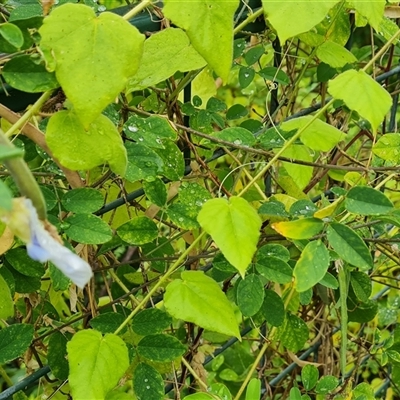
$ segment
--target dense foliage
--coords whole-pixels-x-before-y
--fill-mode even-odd
[[[0,57],[3,88],[0,97],[0,359],[0,399],[104,399],[108,400],[217,399],[392,399],[400,397],[400,331],[397,325],[400,297],[398,293],[400,224],[398,170],[400,159],[400,135],[397,131],[399,82],[399,4],[392,1],[329,0],[325,1],[215,0],[121,2],[117,0],[5,0],[0,7]]]

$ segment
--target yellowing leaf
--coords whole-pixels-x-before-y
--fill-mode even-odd
[[[384,14],[384,12],[386,1],[384,0],[375,0],[371,1],[359,0],[349,0],[350,6],[354,8],[357,12],[367,19],[369,24],[375,29],[378,29],[382,18]]]
[[[127,164],[127,155],[118,131],[112,122],[105,115],[99,115],[86,131],[74,112],[66,111],[60,111],[50,118],[46,131],[46,140],[55,157],[66,167],[73,170],[87,170],[106,163],[110,165],[111,170],[120,175],[124,176]]]
[[[45,54],[52,54],[55,60],[55,70],[57,79],[74,107],[79,118],[86,129],[96,119],[101,112],[125,87],[128,77],[133,75],[138,68],[142,52],[144,37],[138,30],[118,15],[104,11],[97,17],[92,8],[79,4],[66,4],[56,8],[45,20],[40,30],[41,39],[40,46]]]
[[[212,236],[213,239],[225,257],[239,272],[244,277],[246,269],[250,263],[255,252],[260,233],[259,232],[262,222],[259,216],[253,207],[245,200],[239,197],[232,197],[228,200],[220,198],[208,200],[203,206],[198,215],[198,221],[203,229]]]
[[[317,1],[313,0],[293,1],[262,0],[265,15],[277,32],[281,43],[283,43],[288,39],[301,33],[308,31],[320,22],[325,18],[330,9],[340,1],[338,0],[331,1],[321,0]]]
[[[164,298],[164,305],[169,314],[178,319],[194,323],[204,328],[227,335],[234,336],[240,339],[240,335],[234,312],[230,303],[218,284],[211,278],[199,271],[186,271],[181,274],[182,280],[176,279],[167,286]]]
[[[334,98],[343,100],[349,108],[358,112],[361,116],[369,121],[375,132],[384,117],[391,107],[392,101],[390,94],[368,75],[363,71],[348,70],[338,76],[329,82],[329,86],[328,91]]]
[[[164,14],[167,18],[171,19],[173,23],[185,30],[193,46],[223,80],[227,81],[233,58],[233,17],[235,12],[239,5],[239,0],[233,0],[229,1],[223,0],[195,0],[187,1],[165,0],[165,5],[163,9]]]
[[[301,133],[300,138],[305,145],[316,151],[329,151],[345,137],[344,133],[332,126],[318,119],[317,119]],[[282,130],[289,131],[296,129],[300,129],[308,123],[314,117],[308,116],[288,120],[281,125]]]
[[[292,239],[308,239],[318,234],[322,229],[324,225],[323,221],[319,219],[315,218],[305,218],[300,220],[277,222],[271,225],[273,229],[283,236]]]

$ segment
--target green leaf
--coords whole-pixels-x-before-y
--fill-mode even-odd
[[[234,127],[232,128],[227,128],[215,133],[214,135],[216,138],[231,142],[237,145],[248,146],[252,146],[255,144],[256,140],[254,136],[251,132],[246,129],[239,127]]]
[[[128,79],[127,90],[128,93],[155,85],[167,79],[172,76],[178,71],[184,72],[198,69],[205,66],[206,62],[193,47],[187,35],[183,30],[175,28],[167,28],[159,32],[153,34],[144,42],[143,55],[137,73]]]
[[[143,181],[143,188],[147,197],[149,201],[158,206],[162,207],[166,204],[167,200],[167,192],[166,187],[164,183],[161,179],[157,178],[152,181]]]
[[[266,67],[257,72],[259,73],[258,74],[266,80],[276,82],[283,85],[286,85],[290,83],[290,80],[286,73],[280,69],[279,69],[275,67]]]
[[[108,333],[112,333],[124,322],[125,318],[122,314],[119,314],[115,312],[106,312],[108,313],[101,314],[90,320],[90,326],[94,329],[104,334]]]
[[[28,255],[26,249],[20,247],[9,250],[6,254],[5,257],[8,263],[17,271],[22,274],[30,277],[39,278],[43,276],[45,271],[42,263],[32,260]]]
[[[245,54],[244,57],[246,62],[248,66],[250,66],[256,63],[261,57],[265,52],[265,50],[263,46],[261,45],[250,48]]]
[[[53,10],[49,16],[45,18],[42,26],[39,30],[41,37],[40,47],[45,54],[52,54],[56,63],[55,70],[57,79],[67,96],[73,105],[78,117],[86,130],[91,123],[96,120],[101,112],[125,87],[128,77],[132,76],[138,69],[143,48],[144,36],[133,26],[116,14],[104,12],[97,17],[94,11],[89,7],[79,4],[65,4]]]
[[[215,400],[215,397],[209,394],[205,393],[202,393],[198,392],[200,393],[195,393],[184,397],[183,400]]]
[[[369,250],[359,235],[353,230],[347,226],[339,223],[331,223],[327,230],[327,237],[330,244],[343,260],[350,264],[365,270],[367,270],[373,267],[373,261]]]
[[[292,387],[289,393],[289,400],[301,400],[301,393],[298,387]]]
[[[263,302],[264,298],[264,287],[258,275],[254,274],[248,274],[244,279],[239,282],[237,289],[237,303],[240,310],[244,317],[250,317],[256,314],[259,310]]]
[[[312,28],[325,18],[331,8],[340,1],[339,0],[331,1],[315,2],[315,0],[306,0],[299,2],[278,2],[275,0],[262,0],[265,16],[277,31],[281,43],[284,43],[288,39],[301,33],[309,31]],[[291,20],[291,24],[287,22]]]
[[[255,72],[253,68],[245,67],[241,67],[239,70],[238,80],[241,87],[243,89],[250,85],[253,80],[255,76]]]
[[[145,216],[140,216],[135,218],[134,218],[119,227],[116,232],[121,239],[128,243],[132,245],[141,245],[152,241],[157,238],[158,234],[158,229],[156,224],[149,218]]]
[[[158,154],[153,150],[148,147],[138,143],[127,142],[125,145],[127,150],[128,162],[126,174],[125,176],[128,181],[133,182],[144,179],[153,179],[161,174],[164,162]]]
[[[339,284],[337,280],[333,275],[328,272],[327,272],[323,278],[319,283],[324,286],[333,289],[337,289],[339,286]]]
[[[96,211],[102,207],[104,203],[104,198],[101,192],[95,189],[91,188],[79,188],[68,191],[64,194],[61,200],[63,207],[68,211],[79,213],[91,213]]]
[[[309,391],[313,389],[317,383],[319,376],[319,372],[317,368],[313,365],[308,364],[303,367],[301,371],[301,376],[303,385],[305,390]]]
[[[226,258],[239,272],[243,277],[248,266],[255,252],[260,232],[259,232],[262,222],[259,216],[246,200],[233,196],[228,200],[220,198],[207,201],[203,206],[198,216],[198,221],[203,229],[210,234],[217,245]]]
[[[273,326],[278,327],[282,325],[285,319],[285,311],[284,304],[280,296],[273,290],[267,289],[264,293],[264,300],[260,310],[260,312],[269,324]]]
[[[232,120],[239,119],[246,116],[248,113],[248,112],[247,108],[240,104],[235,104],[228,109],[226,116],[227,120]]]
[[[326,41],[317,47],[316,54],[320,60],[334,68],[344,67],[347,64],[354,63],[358,60],[351,52],[341,45],[332,41]]]
[[[194,182],[192,183],[183,183],[179,188],[179,198],[180,203],[189,205],[190,206],[195,206],[200,208],[206,201],[212,198],[209,191],[198,183]]]
[[[309,336],[309,330],[305,322],[297,316],[287,313],[283,326],[282,324],[278,329],[280,339],[283,345],[289,350],[295,353],[302,349],[307,340]]]
[[[4,78],[9,85],[24,92],[34,93],[38,93],[57,88],[59,85],[54,73],[48,72],[44,64],[40,60],[36,60],[27,55],[21,55],[13,58],[5,64],[3,70],[2,70]]]
[[[122,339],[113,334],[107,334],[103,337],[100,332],[93,330],[83,330],[75,334],[72,339],[67,345],[69,367],[70,369],[69,382],[74,400],[99,399],[103,399],[107,393],[117,384],[129,365],[128,349]]]
[[[9,316],[10,317],[14,315],[14,304],[10,289],[7,283],[4,278],[0,275],[0,300],[1,298],[0,307],[0,319],[6,320]]]
[[[374,29],[378,30],[380,25],[381,20],[384,14],[385,3],[386,4],[385,0],[376,0],[367,2],[363,0],[349,0],[349,6],[355,8],[356,12],[360,14],[367,19],[369,23]]]
[[[261,246],[258,250],[256,256],[257,261],[261,260],[265,257],[269,257],[271,256],[279,258],[286,262],[290,260],[290,254],[289,250],[285,247],[279,244],[273,243],[268,243],[268,244]]]
[[[260,379],[254,378],[252,378],[248,384],[246,390],[246,395],[245,400],[249,400],[260,399],[261,397],[261,383]]]
[[[170,326],[172,322],[172,318],[165,312],[156,308],[148,309],[142,311],[135,316],[132,321],[132,329],[136,334],[144,336],[156,333],[160,333],[166,329]]]
[[[375,144],[372,149],[373,153],[384,160],[396,164],[400,163],[400,133],[387,133],[380,138]]]
[[[133,389],[138,400],[164,400],[164,382],[162,377],[160,373],[155,369],[151,366],[145,363],[141,362],[136,367],[134,371],[133,378]]]
[[[1,24],[0,25],[0,34],[8,43],[16,48],[21,48],[24,42],[24,38],[22,33],[19,27],[11,23],[3,23]]]
[[[360,323],[365,323],[373,320],[378,312],[378,305],[376,301],[372,300],[366,300],[368,301],[355,304],[352,301],[348,306],[348,317],[349,321],[352,321]]]
[[[276,201],[271,201],[271,200],[262,204],[258,210],[258,213],[264,215],[271,217],[280,217],[285,218],[289,217],[289,215],[286,211],[285,206],[283,203]]]
[[[186,350],[186,348],[179,340],[172,336],[164,334],[155,334],[146,336],[140,340],[137,346],[137,351],[139,355],[147,359],[152,361],[163,362],[169,362],[173,361],[184,354]]]
[[[329,253],[325,246],[321,240],[309,242],[303,250],[294,268],[293,273],[295,280],[296,290],[299,292],[303,292],[311,288],[323,279],[328,269],[330,260]]]
[[[182,279],[176,279],[167,286],[164,298],[164,305],[169,314],[178,319],[194,323],[206,329],[228,335],[240,338],[240,334],[232,306],[219,286],[213,279],[207,276],[202,272],[198,271],[184,271],[181,275]]]
[[[33,325],[23,324],[15,324],[4,328],[0,330],[0,364],[4,364],[15,359],[23,354],[27,349],[33,339],[34,331]]]
[[[162,161],[161,170],[161,174],[171,181],[177,181],[184,176],[185,165],[182,153],[176,144],[170,140],[167,140],[163,142],[164,149],[157,148],[153,150],[157,153],[159,157]]]
[[[345,206],[348,211],[352,213],[364,215],[376,215],[383,214],[391,212],[394,208],[393,204],[382,192],[371,187],[365,186],[355,186],[349,190],[346,196],[345,202]]]
[[[63,291],[67,289],[71,281],[56,267],[50,262],[48,266],[49,271],[49,275],[52,282],[52,286],[55,291]]]
[[[99,217],[91,214],[77,214],[69,217],[64,220],[64,223],[69,225],[63,229],[69,238],[78,242],[86,244],[99,244],[108,242],[112,237],[112,231],[109,225]]]
[[[179,227],[183,229],[192,230],[190,229],[195,229],[199,228],[199,224],[196,219],[198,215],[199,207],[183,204],[175,203],[169,206],[167,210],[167,214],[171,221]]]
[[[233,20],[234,14],[239,4],[238,0],[229,1],[223,0],[196,0],[188,2],[177,2],[174,0],[166,0],[163,10],[164,15],[171,20],[175,24],[185,30],[193,46],[202,56],[208,63],[213,70],[226,82],[230,71],[233,57]]]
[[[257,259],[256,268],[259,273],[267,279],[280,284],[286,284],[292,281],[293,270],[286,262],[279,258],[272,256],[268,256],[261,259]]]
[[[363,302],[367,302],[372,292],[372,284],[371,280],[368,275],[360,271],[351,271],[351,277],[350,282],[356,296],[359,301]]]
[[[392,100],[390,94],[368,75],[363,71],[347,70],[329,82],[328,91],[335,99],[343,100],[350,109],[358,112],[361,116],[369,121],[375,132],[392,105]]]
[[[341,141],[345,138],[344,133],[332,126],[318,119],[317,119],[301,133],[300,138],[304,144],[314,150],[328,152]],[[288,132],[293,130],[297,130],[302,128],[311,121],[313,117],[308,116],[288,120],[281,125],[281,129]]]
[[[321,378],[318,382],[315,388],[315,392],[319,394],[327,394],[331,392],[338,386],[339,382],[339,381],[335,376],[327,375]]]
[[[166,139],[176,140],[177,134],[167,119],[157,116],[153,116],[146,118],[141,118],[135,115],[131,115],[124,125],[124,130],[127,137],[135,141],[152,148],[158,148],[165,149],[164,143]]]
[[[48,347],[48,353],[47,358],[49,366],[54,376],[59,379],[63,380],[68,379],[69,367],[67,357],[67,345],[68,341],[65,335],[60,332],[56,331],[50,337]]]
[[[322,230],[324,225],[323,221],[317,218],[305,218],[292,221],[288,221],[276,222],[271,225],[273,229],[283,236],[292,239],[298,239],[296,240],[308,239],[318,234]]]
[[[48,123],[46,131],[46,141],[53,153],[54,157],[58,158],[62,165],[73,170],[86,170],[108,163],[112,171],[124,177],[127,167],[127,158],[126,151],[119,133],[113,122],[103,115],[96,116],[93,121],[87,129],[81,124],[76,114],[70,111],[60,111],[51,117]]]

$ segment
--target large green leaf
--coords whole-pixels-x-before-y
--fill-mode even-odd
[[[288,221],[276,222],[271,225],[273,229],[283,236],[292,239],[308,239],[318,234],[322,229],[324,225],[323,221],[321,219],[310,217],[312,218],[305,218],[292,221]]]
[[[14,306],[13,299],[11,295],[10,289],[7,283],[4,278],[0,275],[0,300],[1,298],[0,307],[0,318],[5,320],[9,317],[11,317],[14,313]]]
[[[378,30],[380,26],[381,21],[384,14],[384,10],[386,2],[385,0],[376,0],[372,1],[358,0],[349,0],[349,5],[355,9],[357,13],[358,13],[367,19],[369,23],[374,29]]]
[[[195,0],[184,2],[178,2],[175,0],[165,0],[165,5],[163,9],[164,14],[167,18],[171,19],[173,23],[185,30],[194,48],[198,51],[221,78],[226,81],[230,72],[233,56],[233,20],[234,14],[239,4],[239,0]]]
[[[296,2],[288,1],[266,0],[262,0],[265,15],[277,32],[281,42],[284,43],[287,39],[304,32],[307,32],[325,18],[330,9],[339,2],[339,0],[329,1],[323,0],[325,1],[305,0]]]
[[[143,56],[137,73],[128,80],[127,89],[127,93],[137,90],[143,89],[156,84],[172,76],[178,71],[184,72],[201,68],[205,66],[206,62],[192,46],[188,37],[182,29],[172,28],[167,28],[150,36],[144,43]]]
[[[300,138],[305,145],[316,151],[329,151],[345,137],[344,133],[332,126],[318,119],[317,119],[301,133]],[[293,119],[285,122],[281,125],[281,129],[285,131],[289,131],[297,129],[300,129],[307,124],[314,117],[308,116]]]
[[[104,198],[101,192],[95,189],[86,187],[84,188],[79,188],[71,190],[65,193],[62,198],[61,202],[64,208],[69,211],[77,213],[90,213],[96,211],[101,208],[104,203]]]
[[[309,330],[305,322],[297,316],[290,313],[287,313],[285,320],[283,325],[278,328],[279,336],[282,343],[287,349],[295,353],[302,349],[309,336]]]
[[[371,187],[365,186],[355,186],[348,192],[346,196],[345,203],[346,209],[350,212],[357,214],[368,215],[376,215],[388,213],[394,209],[393,203],[381,192]]]
[[[323,279],[329,266],[329,253],[325,246],[321,240],[309,242],[303,250],[294,268],[293,274],[295,278],[296,286],[296,290],[299,292],[303,292],[311,288]]]
[[[197,271],[186,271],[181,274],[181,279],[176,279],[167,286],[164,298],[164,304],[169,314],[178,319],[194,323],[204,328],[227,335],[234,336],[240,338],[240,334],[232,306],[219,286],[213,279],[203,274],[203,272]]]
[[[350,109],[358,112],[361,116],[369,121],[375,132],[384,117],[391,107],[392,101],[390,94],[368,75],[363,71],[349,70],[342,73],[329,82],[328,92],[335,98],[343,100]]]
[[[98,117],[101,112],[125,87],[128,77],[132,76],[138,69],[142,52],[144,38],[135,27],[116,14],[104,12],[97,17],[92,8],[79,4],[65,4],[53,10],[44,22],[39,31],[41,36],[40,47],[48,57],[54,56],[56,77],[74,107],[79,118],[86,129]]]
[[[0,364],[6,363],[22,355],[28,347],[32,341],[34,332],[33,325],[23,324],[15,324],[4,328],[0,330]]]
[[[327,237],[330,244],[343,260],[353,265],[362,269],[367,270],[373,267],[373,261],[369,250],[359,235],[353,230],[347,226],[342,224],[333,222],[329,226],[327,230]]]
[[[256,250],[256,246],[260,235],[260,229],[262,221],[257,213],[250,205],[247,201],[239,197],[232,197],[228,200],[220,198],[209,200],[203,206],[198,216],[198,221],[203,229],[210,234],[226,258],[240,273],[243,276]]]
[[[93,330],[84,330],[75,334],[72,339],[67,345],[69,366],[70,370],[69,381],[72,392],[73,398],[77,400],[98,399],[103,399],[107,393],[116,385],[128,367],[129,363],[128,350],[123,340],[114,334],[107,334],[103,337],[100,332]]]
[[[164,400],[164,383],[163,379],[161,375],[156,369],[149,365],[145,363],[141,362],[136,367],[134,371],[133,378],[133,388],[135,393],[138,400]]]
[[[185,353],[186,349],[184,345],[176,338],[174,336],[163,334],[154,334],[152,335],[148,335],[140,340],[137,347],[137,351],[140,356],[145,358],[151,361],[162,362],[170,362],[181,356]]]
[[[87,170],[103,164],[108,163],[113,171],[118,174],[124,176],[127,168],[127,155],[121,138],[117,129],[111,121],[105,115],[100,115],[93,118],[89,128],[85,129],[78,117],[74,112],[68,111],[60,111],[51,117],[48,123],[46,131],[46,140],[55,157],[66,167],[73,170]]]

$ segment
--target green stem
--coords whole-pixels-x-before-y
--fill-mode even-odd
[[[341,263],[337,263],[339,288],[340,296],[339,300],[341,325],[341,336],[340,359],[340,366],[342,381],[344,381],[345,377],[346,368],[347,362],[347,341],[348,319],[347,301],[348,289],[348,274],[347,270]]]
[[[124,19],[128,21],[129,20],[138,14],[142,11],[147,7],[151,5],[152,5],[152,0],[143,0],[143,1],[127,13],[122,17]]]
[[[0,375],[4,380],[9,387],[12,387],[14,384],[6,372],[3,367],[0,366]]]
[[[256,19],[263,14],[263,8],[260,8],[253,13],[251,14],[243,21],[238,25],[235,27],[234,31],[234,35],[241,31],[245,26],[252,22]]]
[[[164,275],[158,281],[143,299],[131,313],[124,321],[116,330],[113,334],[118,334],[129,322],[147,303],[153,295],[161,286],[175,271],[175,270],[181,266],[183,262],[190,253],[197,245],[205,235],[204,230],[193,242],[181,255],[170,267]]]
[[[39,218],[43,220],[46,219],[47,214],[45,201],[42,193],[32,173],[22,157],[18,157],[7,160],[3,160],[4,164],[9,171],[18,187],[20,191],[21,195],[25,196],[31,199],[32,202],[38,213]],[[4,133],[0,128],[0,145],[10,148],[14,148],[15,147],[8,139]]]

